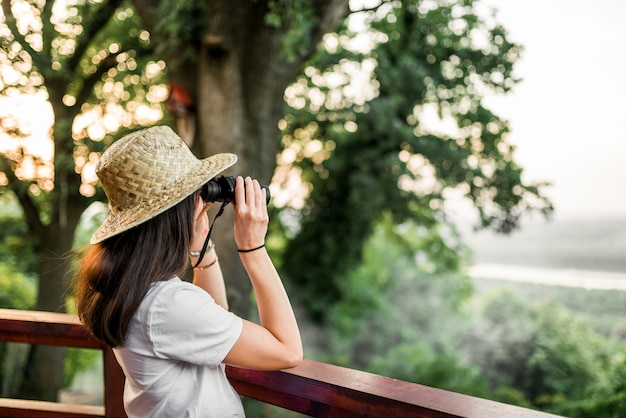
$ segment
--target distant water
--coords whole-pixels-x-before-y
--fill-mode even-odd
[[[479,264],[471,267],[469,273],[472,278],[479,279],[488,279],[519,282],[584,288],[589,289],[618,290],[626,291],[626,273],[622,273],[584,270],[547,268],[509,265],[501,264]]]
[[[465,243],[469,245],[473,252],[471,277],[557,285],[599,289],[617,289],[626,290],[626,219],[601,219],[561,220],[548,222],[540,218],[523,222],[520,229],[509,235],[499,235],[489,231],[473,232],[468,228],[461,230]]]

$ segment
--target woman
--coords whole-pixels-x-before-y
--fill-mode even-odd
[[[109,200],[110,214],[90,240],[93,245],[80,263],[76,278],[75,294],[79,317],[94,335],[112,347],[126,377],[124,404],[128,417],[182,417],[245,416],[240,399],[225,377],[224,364],[263,370],[275,370],[297,366],[303,355],[297,322],[282,283],[264,247],[268,221],[265,191],[256,180],[236,178],[234,237],[243,264],[250,278],[257,301],[260,325],[245,320],[228,311],[224,281],[215,249],[210,244],[205,254],[200,254],[209,230],[207,211],[212,203],[205,203],[200,195],[201,186],[235,163],[236,155],[220,154],[201,160],[196,159],[180,138],[169,127],[159,126],[131,133],[110,146],[97,164],[96,173]],[[194,266],[193,284],[179,280],[189,263]]]

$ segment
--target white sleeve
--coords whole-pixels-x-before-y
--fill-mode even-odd
[[[194,364],[216,367],[221,363],[240,336],[243,326],[243,320],[231,312],[218,305],[206,291],[190,283],[178,281],[162,290],[156,298],[150,308],[149,319],[149,332],[155,353],[158,357],[174,359]]]

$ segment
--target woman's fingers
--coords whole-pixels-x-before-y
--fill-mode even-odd
[[[248,177],[244,178],[240,176],[236,179],[235,199],[236,197],[236,206],[239,206],[243,209],[260,209],[262,213],[266,211],[267,207],[266,203],[266,192],[262,189],[258,180]]]
[[[242,207],[246,206],[246,193],[245,182],[242,176],[237,176],[236,180],[235,191],[235,201],[234,203],[236,208]]]
[[[269,217],[268,216],[263,192],[258,181],[254,180],[249,177],[244,178],[238,177],[236,180],[236,188],[235,193],[236,197],[235,214],[235,239],[239,248],[249,248],[260,245],[264,242]]]

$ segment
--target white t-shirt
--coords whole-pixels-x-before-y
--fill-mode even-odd
[[[245,417],[244,411],[239,397],[227,379],[222,361],[240,336],[243,325],[242,319],[218,305],[206,291],[190,283],[185,282],[176,277],[167,281],[156,282],[152,285],[131,321],[124,345],[113,350],[125,374],[124,405],[129,418],[136,417]]]

